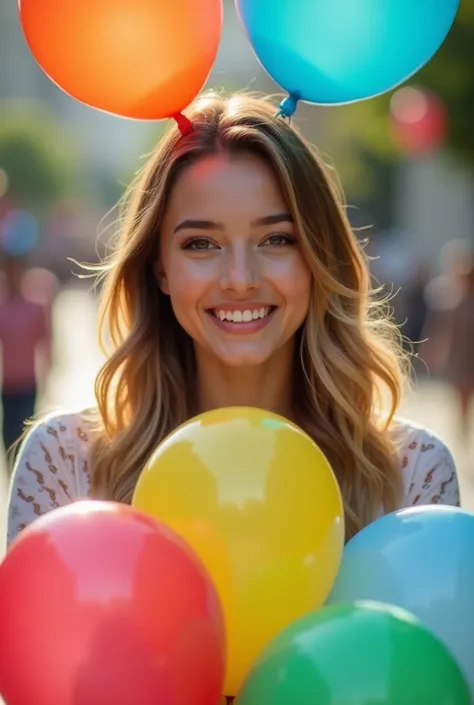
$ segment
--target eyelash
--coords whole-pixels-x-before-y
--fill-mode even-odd
[[[265,239],[268,240],[271,238],[280,238],[286,241],[277,245],[272,245],[278,247],[295,245],[297,241],[296,237],[287,233],[273,233]]]
[[[192,246],[202,242],[212,244],[212,243],[209,239],[202,237],[194,236],[196,237],[191,238],[185,242],[181,245],[181,249],[185,250],[202,251],[206,251],[212,248],[205,247],[201,248]]]
[[[185,250],[200,251],[202,252],[217,248],[205,247],[192,247],[198,243],[213,244],[211,240],[204,237],[196,236],[189,239],[181,245],[181,249]],[[274,233],[266,237],[264,242],[272,238],[280,238],[286,241],[279,244],[268,245],[268,246],[279,247],[295,245],[297,241],[295,237],[286,233]]]

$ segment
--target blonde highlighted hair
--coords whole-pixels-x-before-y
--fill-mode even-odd
[[[390,426],[400,400],[404,374],[397,330],[385,314],[385,307],[373,295],[367,262],[362,248],[348,223],[342,195],[315,151],[289,122],[277,116],[273,103],[244,94],[225,99],[215,95],[204,97],[186,111],[192,123],[192,131],[183,136],[175,126],[168,132],[126,194],[120,231],[112,253],[102,266],[101,317],[101,340],[108,358],[96,379],[97,409],[92,412],[95,434],[91,471],[91,496],[130,503],[138,476],[148,457],[164,437],[198,410],[193,407],[194,354],[192,340],[176,321],[169,300],[158,288],[153,268],[159,255],[159,232],[169,195],[178,175],[189,163],[217,151],[253,152],[272,166],[300,234],[302,250],[313,275],[313,288],[308,316],[298,336],[299,352],[294,365],[295,420],[320,445],[334,468],[343,494],[348,538],[374,519],[380,510],[393,511],[401,501],[402,483],[395,442]],[[388,415],[380,415],[382,386],[388,394]]]

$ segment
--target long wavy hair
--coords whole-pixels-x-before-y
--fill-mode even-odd
[[[124,197],[123,213],[110,256],[101,264],[100,341],[107,358],[95,381],[97,408],[91,412],[95,431],[91,467],[91,497],[130,503],[139,474],[158,443],[194,413],[193,395],[195,370],[192,340],[176,321],[169,298],[160,291],[153,268],[157,259],[160,228],[169,197],[179,173],[194,161],[218,151],[255,153],[272,167],[301,237],[301,248],[314,278],[308,315],[298,335],[299,349],[292,374],[295,392],[295,419],[323,450],[337,475],[345,506],[347,539],[373,520],[381,509],[392,512],[401,501],[402,483],[395,438],[390,427],[399,403],[404,379],[403,360],[397,330],[386,314],[386,305],[372,292],[368,265],[364,250],[349,224],[342,194],[318,155],[291,124],[277,115],[272,101],[242,94],[226,99],[216,95],[204,96],[186,111],[193,129],[183,136],[175,125],[164,137]],[[381,414],[382,398],[388,400],[388,413]]]

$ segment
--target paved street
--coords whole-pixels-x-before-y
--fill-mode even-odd
[[[95,332],[96,318],[94,298],[86,291],[70,289],[62,292],[58,298],[54,312],[55,350],[55,370],[50,380],[46,402],[47,407],[80,408],[93,403],[93,379],[102,358],[95,343]],[[406,398],[401,413],[412,420],[425,424],[443,436],[449,444],[455,455],[461,475],[464,506],[474,509],[474,437],[470,449],[461,447],[456,425],[456,415],[451,394],[442,384],[428,384],[424,383]],[[2,530],[0,536],[2,551],[6,491],[5,472],[0,472],[0,519]]]

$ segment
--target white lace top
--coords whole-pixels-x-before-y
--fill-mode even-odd
[[[50,417],[32,429],[21,448],[11,482],[7,516],[7,547],[20,531],[38,517],[53,509],[86,498],[89,492],[89,470],[90,440],[87,425],[80,413],[70,413]],[[403,475],[404,497],[401,507],[423,504],[445,504],[459,506],[460,500],[458,479],[453,458],[443,441],[432,432],[406,420],[397,419],[393,429],[400,442],[400,471]]]

